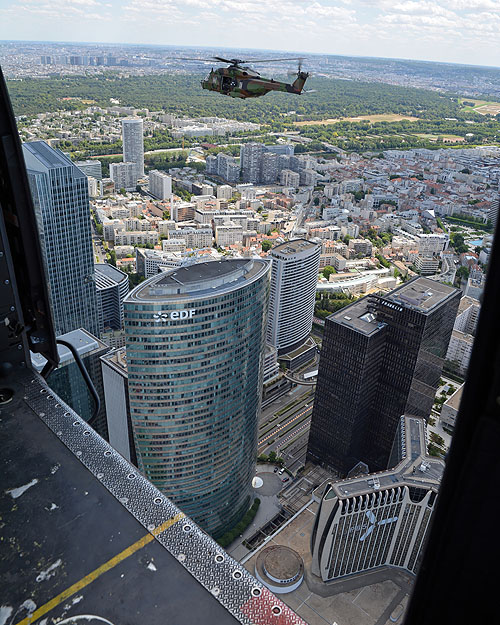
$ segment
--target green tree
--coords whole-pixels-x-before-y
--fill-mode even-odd
[[[456,277],[461,281],[462,280],[467,280],[469,276],[470,272],[468,267],[466,266],[462,266],[460,267],[459,267],[456,273]]]
[[[261,242],[262,251],[266,252],[270,250],[271,249],[273,245],[272,241],[266,239]]]
[[[331,266],[326,266],[323,270],[322,272],[324,276],[328,281],[330,276],[330,275],[337,272],[336,271],[335,268]]]

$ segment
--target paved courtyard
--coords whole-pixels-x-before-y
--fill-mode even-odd
[[[278,494],[286,484],[282,482],[282,478],[287,475],[280,476],[274,472],[274,465],[265,463],[257,465],[256,476],[261,478],[263,482],[262,487],[254,489],[254,495],[260,499],[260,505],[254,520],[241,536],[230,545],[226,549],[231,556],[239,561],[249,553],[248,549],[241,543],[245,540],[249,538],[255,534],[259,529],[263,527],[281,511],[281,505],[278,498]]]
[[[319,503],[312,503],[278,533],[267,545],[279,544],[289,546],[299,553],[304,561],[305,573],[305,580],[298,589],[290,593],[280,595],[280,598],[310,625],[389,625],[394,623],[401,625],[413,578],[403,571],[388,568],[356,575],[326,584],[311,573],[310,539]],[[254,575],[256,553],[244,565]]]

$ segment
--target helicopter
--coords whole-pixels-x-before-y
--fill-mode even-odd
[[[299,95],[303,92],[303,88],[309,74],[301,70],[302,58],[258,59],[249,60],[233,59],[227,59],[216,56],[204,62],[214,60],[230,64],[227,68],[212,69],[206,78],[201,81],[202,88],[235,98],[253,98],[262,96],[271,91],[279,91]],[[262,63],[283,61],[298,60],[299,62],[297,77],[294,82],[290,84],[263,77],[256,71],[245,66],[251,63]],[[183,59],[187,60],[203,60],[201,59]]]

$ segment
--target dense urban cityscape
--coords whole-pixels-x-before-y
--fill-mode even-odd
[[[500,90],[492,76],[500,70],[394,60],[308,55],[303,61],[319,86],[316,96],[269,95],[240,114],[217,93],[184,102],[177,93],[162,107],[142,89],[135,106],[119,94],[98,100],[77,81],[117,80],[196,80],[209,70],[199,61],[185,69],[181,56],[201,58],[214,53],[202,47],[187,51],[153,47],[0,42],[0,61],[9,86],[40,236],[55,333],[79,353],[100,399],[98,412],[71,349],[59,345],[60,365],[47,377],[48,386],[122,456],[246,570],[298,615],[297,623],[332,625],[402,623],[437,499],[474,342],[500,208]],[[336,79],[352,81],[367,101],[348,94],[343,115],[319,104]],[[373,89],[407,89],[411,103],[374,110],[368,92]],[[32,368],[43,375],[48,361],[33,352]],[[207,96],[216,100],[202,113]]]

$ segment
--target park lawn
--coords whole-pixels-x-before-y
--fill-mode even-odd
[[[415,136],[424,139],[431,141],[437,141],[441,136],[445,142],[454,143],[464,142],[465,140],[463,137],[455,135],[448,135],[446,134],[442,135],[430,134],[420,133],[416,133]]]
[[[500,113],[500,102],[495,102],[482,100],[471,98],[461,98],[460,103],[463,107],[463,111],[471,112],[473,111],[481,114],[488,115],[496,115]],[[463,106],[463,102],[473,102],[475,106]]]
[[[379,114],[351,117],[304,121],[294,122],[294,125],[298,126],[319,125],[331,125],[340,122],[362,122],[367,121],[371,123],[382,122],[394,122],[406,120],[407,121],[419,121],[419,119],[415,117],[407,115],[393,114],[387,113],[389,114]]]

